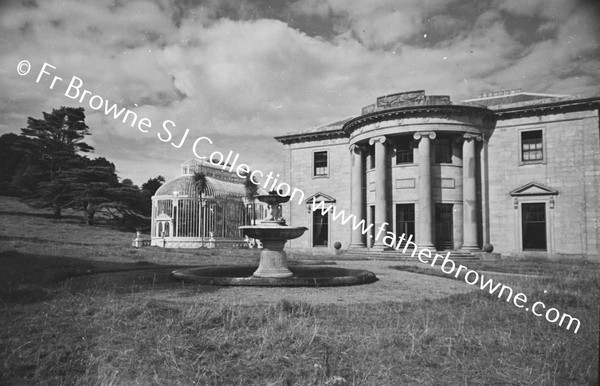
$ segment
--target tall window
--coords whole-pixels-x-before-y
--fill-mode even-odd
[[[327,151],[318,151],[313,154],[314,160],[313,164],[314,168],[314,176],[319,177],[328,175],[328,160]]]
[[[449,137],[439,137],[434,140],[435,156],[435,163],[452,163],[452,139]]]
[[[410,235],[413,235],[413,241],[415,237],[415,213],[414,204],[396,204],[396,227],[395,229],[398,236],[404,233],[405,235],[405,239],[409,239]]]
[[[521,158],[523,162],[538,161],[543,160],[543,135],[542,130],[535,130],[533,131],[525,131],[521,132]]]
[[[413,141],[408,137],[401,137],[396,140],[395,148],[396,160],[396,164],[411,164],[414,162],[413,153]]]

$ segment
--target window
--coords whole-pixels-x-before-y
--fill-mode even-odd
[[[314,167],[314,176],[317,177],[328,176],[328,158],[327,151],[319,151],[313,153],[314,161],[313,163]]]
[[[396,204],[396,234],[398,235],[405,234],[405,239],[409,239],[411,234],[415,239],[415,204]]]
[[[395,152],[396,156],[396,164],[411,164],[414,162],[413,153],[413,141],[408,137],[401,137],[396,140]]]
[[[542,130],[536,130],[534,131],[525,131],[521,132],[521,158],[522,162],[541,161],[543,160],[543,135]]]
[[[435,154],[435,163],[452,163],[452,142],[451,138],[447,137],[442,137],[434,140]]]

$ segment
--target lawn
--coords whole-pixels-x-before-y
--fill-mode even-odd
[[[168,280],[170,270],[181,265],[244,264],[258,261],[257,250],[182,251],[131,247],[134,230],[119,230],[107,220],[89,228],[77,213],[67,212],[64,219],[56,220],[13,199],[0,196],[0,384],[167,385],[450,385],[458,384],[535,385],[583,385],[597,376],[600,284],[600,265],[583,262],[512,261],[480,262],[469,268],[487,272],[533,274],[542,276],[500,275],[496,279],[581,320],[581,327],[576,334],[479,290],[466,289],[434,298],[423,297],[421,292],[438,285],[471,286],[418,263],[386,262],[377,284],[343,289],[311,288],[274,290],[250,288],[229,289],[184,284]],[[387,273],[406,275],[407,283],[424,283],[404,290],[409,295],[370,302],[353,297],[354,291],[373,292],[390,282]],[[315,302],[313,294],[328,296],[333,293],[356,301]],[[332,261],[336,256],[291,256]]]

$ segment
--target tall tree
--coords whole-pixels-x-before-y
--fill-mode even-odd
[[[64,203],[61,192],[66,193],[61,187],[61,182],[55,180],[64,169],[76,162],[78,153],[85,153],[93,151],[93,147],[83,141],[86,135],[90,135],[89,128],[85,123],[85,114],[83,108],[62,107],[58,109],[53,109],[51,113],[43,112],[43,119],[28,118],[27,127],[22,129],[22,136],[35,140],[35,148],[32,150],[39,161],[39,165],[48,176],[45,180],[53,184],[53,200],[45,202],[53,208],[55,217],[61,217],[61,209]]]
[[[163,176],[159,175],[159,176],[150,179],[141,185],[141,189],[149,193],[149,197],[150,196],[154,195],[156,191],[160,188],[165,181],[165,179]]]
[[[85,122],[85,117],[84,108],[63,107],[57,109],[53,109],[51,113],[43,112],[43,119],[28,118],[28,127],[22,129],[22,135],[37,138],[41,140],[43,144],[48,146],[48,151],[68,151],[72,153],[86,152],[90,152],[95,149],[83,141],[85,135],[90,135],[89,128]]]
[[[200,204],[200,208],[201,238],[202,246],[204,246],[204,225],[203,210],[203,206],[202,197],[207,187],[208,183],[206,176],[203,172],[195,172],[193,176],[193,180],[196,191],[198,195]]]
[[[127,178],[121,181],[121,184],[124,186],[134,187],[138,188],[137,187],[133,182],[131,179]]]
[[[133,223],[137,227],[146,223],[149,217],[150,205],[146,205],[145,194],[135,186],[119,183],[114,164],[104,158],[89,159],[85,157],[78,156],[69,161],[62,170],[58,171],[52,180],[39,184],[38,198],[42,203],[49,202],[54,202],[65,208],[70,208],[82,211],[87,224],[94,225],[95,216],[99,213],[104,213],[116,218]]]
[[[35,140],[12,133],[7,134],[0,136],[0,195],[7,195],[21,197],[25,195],[30,194],[34,191],[38,182],[46,180],[47,176],[35,156]]]

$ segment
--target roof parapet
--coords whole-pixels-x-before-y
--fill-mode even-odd
[[[372,104],[362,108],[361,115],[367,114],[380,111],[405,107],[435,105],[448,105],[452,104],[449,96],[443,95],[426,95],[424,90],[415,90],[417,91],[402,92],[378,97],[375,104]]]

